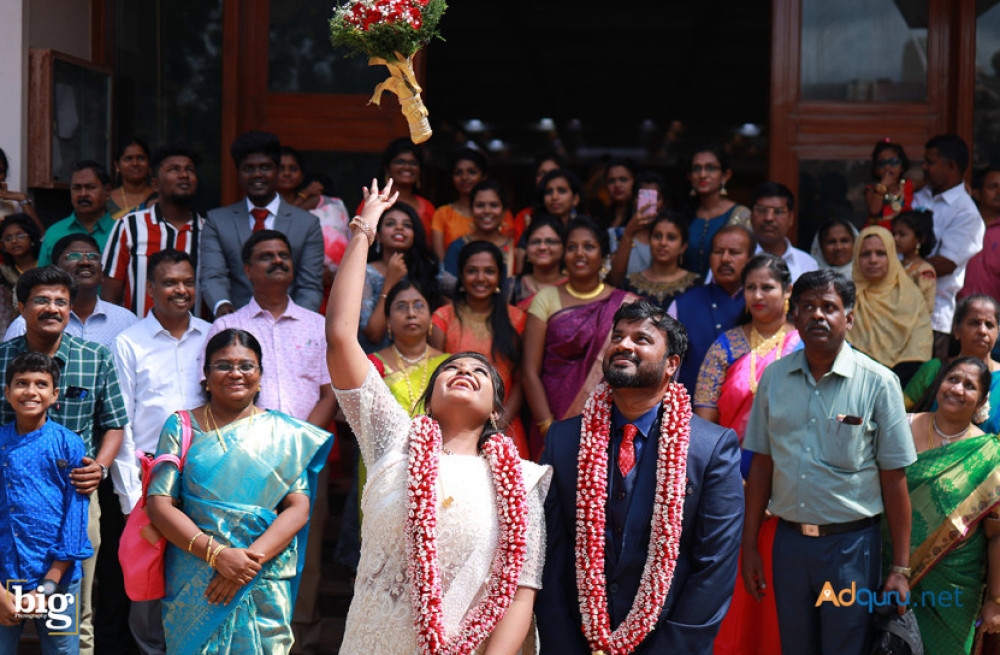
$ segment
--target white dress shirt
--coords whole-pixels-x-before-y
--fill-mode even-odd
[[[141,493],[135,454],[136,449],[149,453],[155,453],[163,426],[170,414],[178,410],[191,409],[204,403],[201,386],[202,373],[198,366],[211,324],[192,315],[187,329],[180,339],[176,338],[157,321],[154,309],[143,319],[117,337],[111,346],[129,421],[124,431],[123,444],[118,456],[123,463],[132,462],[134,472],[129,481],[135,486],[129,488],[129,499],[134,507]]]
[[[264,229],[270,230],[274,230],[275,221],[280,204],[280,195],[276,193],[273,199],[267,205],[261,208],[268,210],[269,214],[264,223]],[[259,207],[251,202],[249,198],[246,198],[247,208],[249,216],[249,225],[252,232],[255,222],[252,211]]]
[[[792,246],[790,241],[786,236],[785,241],[786,248],[781,257],[787,265],[792,278],[793,283],[804,273],[818,270],[818,263],[813,257],[804,251]],[[755,251],[755,255],[765,252],[759,244]]]
[[[930,254],[944,257],[957,264],[952,274],[937,277],[935,303],[931,319],[932,327],[936,332],[951,333],[957,293],[963,287],[967,262],[982,249],[985,226],[977,207],[965,189],[963,182],[937,195],[933,195],[930,187],[926,186],[914,194],[912,205],[914,209],[925,209],[933,212],[933,225],[937,244]]]

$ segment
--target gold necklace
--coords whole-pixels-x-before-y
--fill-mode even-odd
[[[582,300],[590,300],[595,298],[603,292],[605,288],[605,284],[602,282],[593,290],[589,292],[580,292],[573,287],[571,282],[566,282],[565,289],[568,294],[574,298]]]
[[[211,409],[211,405],[207,404],[205,407],[205,415],[210,428],[212,428],[224,452],[229,451],[220,433],[220,430],[217,424]],[[251,406],[251,420],[249,428],[251,429],[257,412],[256,406]],[[234,420],[240,420],[238,418]]]
[[[407,394],[410,402],[408,410],[411,412],[415,409],[419,395],[415,398],[408,374],[404,369],[402,362],[406,361],[412,365],[418,363],[423,359],[424,365],[419,393],[422,394],[426,387],[429,370],[429,360],[428,356],[429,346],[426,347],[421,357],[415,360],[410,360],[402,355],[395,345],[391,344],[397,359],[397,363],[403,376],[407,390]]]
[[[757,330],[755,326],[751,325],[750,336],[750,358],[749,387],[751,395],[755,394],[758,386],[758,382],[756,373],[757,365],[757,358],[767,354],[777,346],[778,348],[774,361],[779,361],[782,355],[781,348],[785,334],[785,327],[784,325],[774,334],[770,337],[765,339]]]

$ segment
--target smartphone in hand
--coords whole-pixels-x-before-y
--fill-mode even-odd
[[[655,189],[638,189],[638,195],[637,206],[639,214],[643,214],[649,211],[655,211],[658,200],[658,191]]]

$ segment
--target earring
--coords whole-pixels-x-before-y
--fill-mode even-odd
[[[693,186],[688,194],[692,197],[696,197],[697,196],[697,192]]]
[[[720,192],[720,196],[724,197],[728,196],[728,193],[725,186],[725,182],[723,182],[721,188]]]
[[[391,328],[387,326],[387,335],[390,341],[394,341],[394,340]]]
[[[784,301],[784,313],[786,316],[788,315],[790,310],[790,306],[789,299],[786,298]]]
[[[491,427],[494,432],[500,432],[495,417],[491,416],[490,421]]]
[[[493,293],[494,295],[498,295],[501,293],[501,289],[500,286],[497,286],[494,291]]]

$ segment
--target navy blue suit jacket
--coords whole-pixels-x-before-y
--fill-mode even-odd
[[[740,450],[736,433],[692,416],[682,534],[673,581],[656,627],[637,648],[636,655],[670,653],[689,655],[711,654],[713,642],[730,603],[736,578],[744,510],[743,489],[739,470]],[[553,465],[554,475],[546,501],[547,549],[542,588],[537,597],[535,609],[542,653],[589,654],[591,650],[582,631],[575,571],[576,487],[581,416],[554,423],[548,433],[541,463]],[[633,603],[646,560],[652,514],[660,420],[656,421],[642,457],[625,525],[622,555],[616,560],[612,544],[606,543],[607,596],[612,630],[624,620]]]

